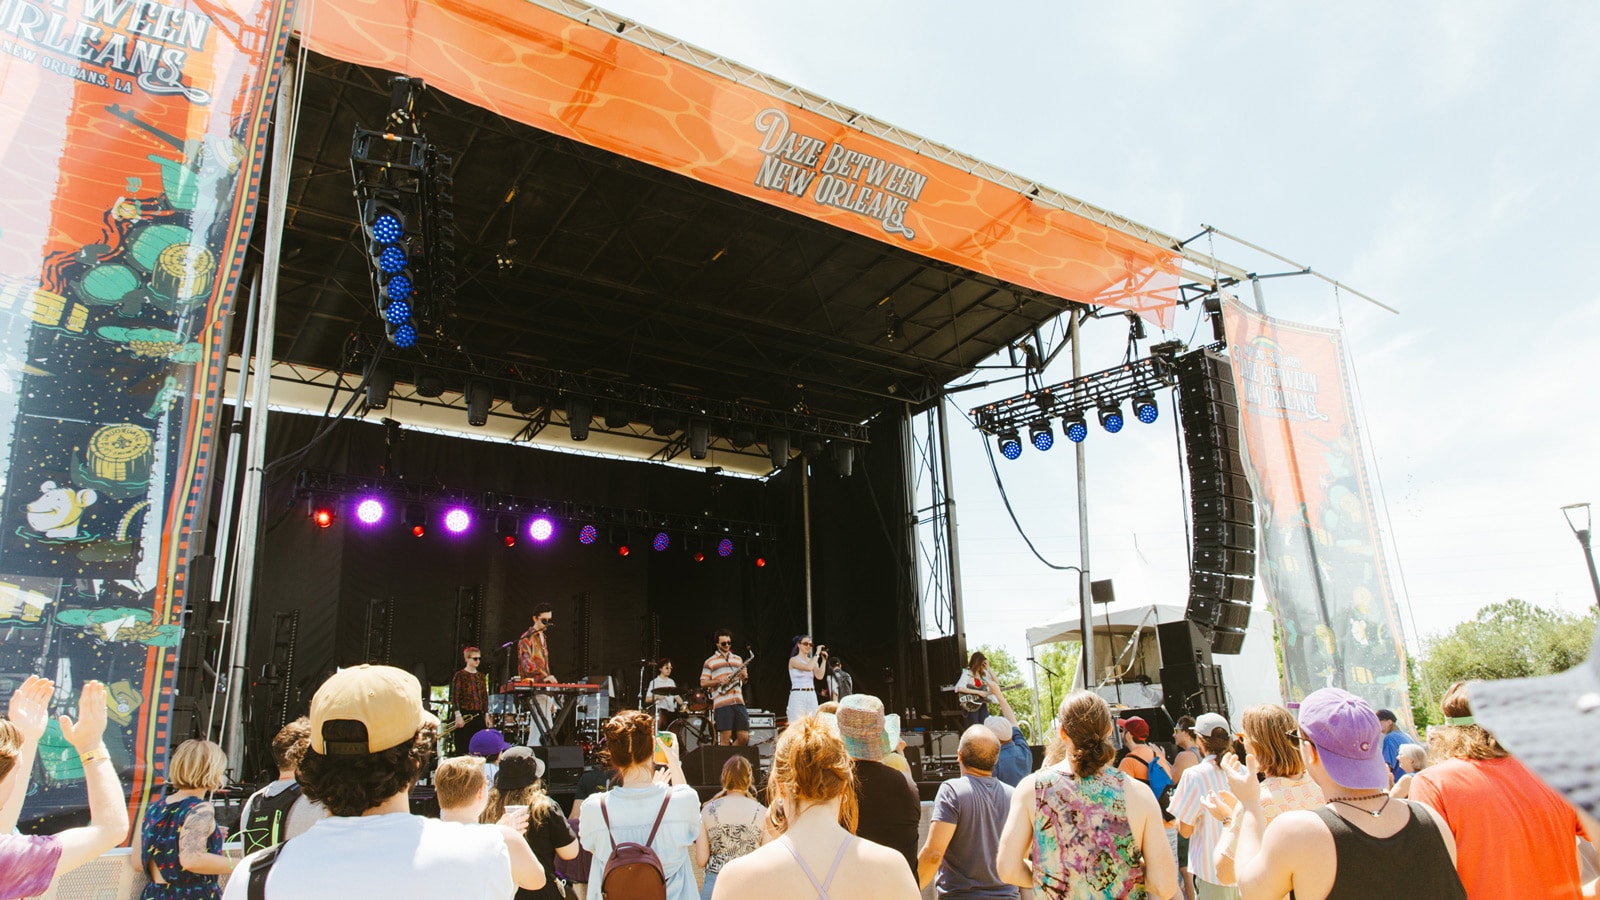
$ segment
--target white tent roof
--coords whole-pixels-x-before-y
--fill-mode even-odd
[[[1151,625],[1180,620],[1185,617],[1185,609],[1179,606],[1164,604],[1147,604],[1121,605],[1114,604],[1108,615],[1114,633],[1135,629],[1143,625]],[[1060,618],[1028,628],[1026,634],[1029,646],[1062,642],[1081,642],[1081,624],[1077,612],[1073,611]],[[1107,614],[1105,607],[1096,607],[1092,628],[1098,630],[1106,628]]]

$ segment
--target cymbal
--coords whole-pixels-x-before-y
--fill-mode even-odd
[[[659,695],[678,695],[684,693],[685,689],[678,686],[657,686],[649,688],[648,693]]]

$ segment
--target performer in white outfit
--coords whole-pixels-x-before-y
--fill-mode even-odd
[[[664,657],[658,661],[658,676],[649,683],[646,705],[654,707],[658,730],[664,730],[674,720],[679,709],[680,701],[677,693],[664,691],[658,693],[657,689],[673,689],[677,686],[671,677],[673,666],[671,659]]]
[[[813,656],[813,641],[809,635],[797,637],[788,664],[788,672],[791,682],[787,711],[788,722],[793,722],[816,711],[818,706],[814,682],[824,677],[828,654],[825,646],[817,648],[817,653]]]

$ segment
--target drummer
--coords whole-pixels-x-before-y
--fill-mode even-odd
[[[679,696],[679,688],[671,677],[673,666],[671,658],[663,657],[656,664],[658,675],[649,683],[646,705],[654,708],[658,730],[663,730],[676,718],[680,707]]]

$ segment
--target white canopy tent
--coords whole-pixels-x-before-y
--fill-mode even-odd
[[[1103,677],[1100,693],[1108,699],[1130,707],[1158,705],[1159,691],[1150,689],[1159,683],[1160,660],[1155,628],[1156,624],[1183,620],[1185,609],[1177,605],[1120,603],[1098,608],[1090,629],[1096,640],[1095,654],[1096,666],[1103,676],[1109,669],[1122,679],[1120,684]],[[1232,717],[1258,703],[1283,703],[1273,644],[1271,612],[1259,603],[1254,609],[1243,650],[1239,655],[1214,655],[1213,660],[1221,669]],[[1027,629],[1026,635],[1030,648],[1045,644],[1082,641],[1082,628],[1078,615],[1072,612]],[[1073,675],[1074,690],[1082,686],[1081,670]]]

